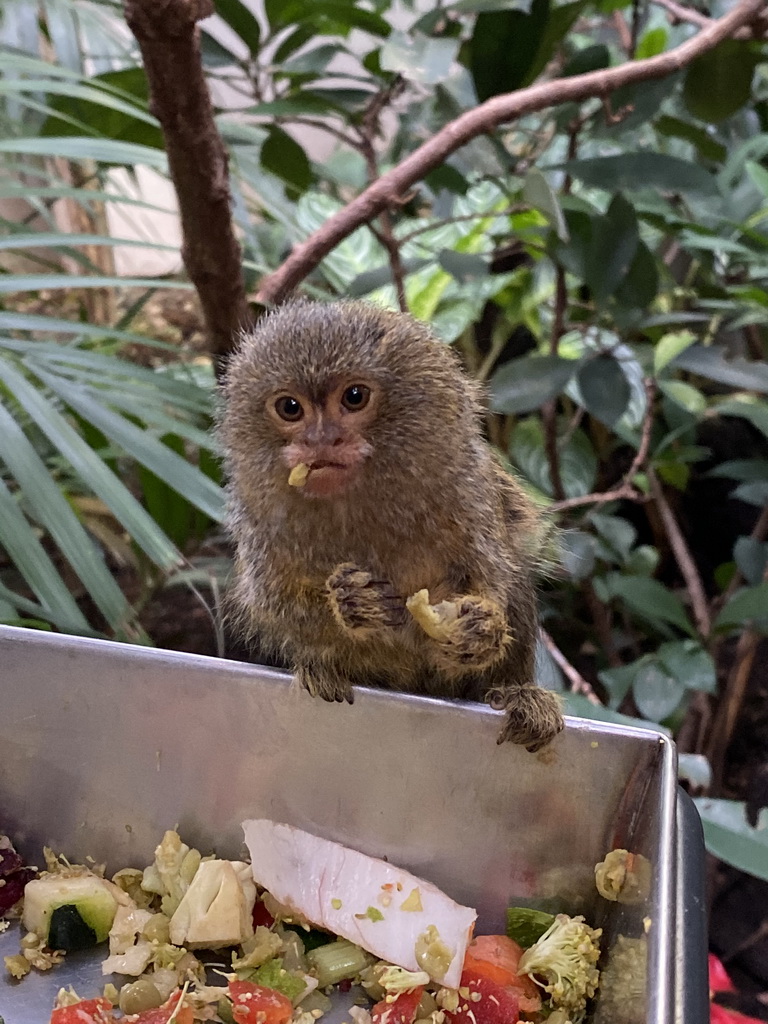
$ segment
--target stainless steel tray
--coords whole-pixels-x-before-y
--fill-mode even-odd
[[[485,707],[360,689],[353,706],[325,704],[297,691],[286,674],[245,664],[0,626],[0,829],[9,833],[27,859],[37,862],[44,843],[77,860],[89,855],[108,863],[108,870],[148,864],[163,830],[176,825],[184,838],[202,850],[232,857],[242,854],[241,820],[249,817],[270,816],[403,865],[479,911],[478,932],[503,929],[505,907],[525,904],[583,912],[592,923],[603,925],[609,945],[618,934],[640,936],[650,918],[646,1024],[706,1021],[706,967],[701,946],[701,836],[687,808],[678,820],[674,745],[659,733],[573,719],[549,749],[534,756],[517,747],[495,744],[500,714]],[[47,975],[30,976],[20,983],[0,979],[0,1013],[8,1024],[46,1024],[55,990],[73,981],[83,996],[96,994],[98,969],[93,958],[79,957]],[[603,901],[594,890],[593,865],[615,846],[648,856],[653,866],[653,889],[644,905],[628,906]],[[15,952],[19,935],[0,936],[0,953]]]

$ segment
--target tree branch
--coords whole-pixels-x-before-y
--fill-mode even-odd
[[[454,152],[475,138],[522,116],[560,104],[606,96],[620,87],[669,75],[679,70],[753,20],[764,9],[765,0],[742,0],[734,9],[673,50],[644,60],[629,61],[620,66],[538,84],[515,92],[494,97],[452,121],[395,167],[383,175],[294,249],[279,268],[262,279],[256,300],[267,305],[281,302],[332,249],[358,227],[371,221],[384,209],[397,203],[400,197],[431,170],[440,165]]]
[[[540,626],[541,639],[550,655],[571,684],[571,692],[585,696],[590,703],[601,706],[601,702],[588,682],[566,658],[547,631]]]
[[[632,483],[633,479],[640,471],[646,462],[649,452],[653,423],[654,401],[656,390],[655,381],[648,377],[645,381],[646,399],[646,408],[642,426],[640,442],[637,452],[630,467],[617,488],[604,492],[598,492],[553,503],[548,510],[554,512],[562,512],[590,504],[603,504],[617,500],[645,501],[647,496],[638,491]]]
[[[161,124],[172,178],[179,204],[183,238],[182,260],[200,297],[209,341],[209,349],[219,370],[225,356],[231,349],[238,331],[250,321],[242,272],[241,250],[232,226],[227,156],[213,117],[213,111],[202,68],[198,21],[214,13],[212,0],[123,0],[126,21],[139,44],[150,87],[151,109]]]
[[[672,24],[688,23],[701,28],[705,28],[713,24],[712,19],[703,14],[699,11],[676,2],[676,0],[650,0],[668,12]],[[766,14],[757,16],[752,27],[746,26],[739,29],[733,33],[733,38],[740,39],[763,38],[765,31]]]
[[[698,631],[703,638],[707,638],[711,630],[711,620],[708,602],[701,578],[679,525],[665,496],[660,483],[654,471],[649,468],[647,474],[652,495],[656,504],[676,561],[687,586]]]

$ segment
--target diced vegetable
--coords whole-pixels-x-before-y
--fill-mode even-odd
[[[461,983],[459,991],[459,1004],[456,1010],[446,1012],[446,1020],[451,1024],[509,1024],[518,1020],[519,1008],[519,998],[514,990],[500,985],[491,979],[477,975],[465,970],[461,977]]]
[[[103,998],[84,1000],[62,1007],[53,1010],[50,1020],[50,1024],[111,1024],[113,1018],[109,1001]]]
[[[573,1022],[581,1021],[585,1013],[587,1001],[594,996],[599,980],[599,972],[596,966],[600,953],[598,941],[603,931],[589,927],[581,916],[573,918],[562,914],[556,917],[554,923],[534,945],[525,951],[519,962],[518,970],[522,974],[528,974],[548,993],[554,1006],[564,1008]]]
[[[346,939],[340,939],[319,947],[307,953],[307,961],[311,970],[315,973],[320,989],[336,984],[343,980],[353,978],[371,963],[371,958],[358,946]]]
[[[92,932],[96,943],[104,941],[108,936],[118,905],[106,881],[95,875],[68,877],[50,875],[28,882],[24,890],[23,925],[29,932],[33,932],[44,942],[50,946],[49,936],[52,914],[60,907],[71,907],[81,920],[84,926]],[[74,919],[70,913],[68,919],[70,926],[68,934],[77,938],[86,934],[83,929],[76,929],[72,923]],[[67,938],[66,920],[61,920],[61,937]],[[62,946],[52,946],[52,948],[83,948],[77,945],[72,947]]]
[[[182,842],[180,836],[175,831],[169,830],[164,835],[163,839],[156,849],[154,863],[145,869],[141,885],[141,889],[161,896],[161,906],[163,913],[170,917],[174,914],[193,879],[201,862],[201,854],[196,849],[192,849]]]
[[[458,985],[465,952],[477,915],[473,909],[459,905],[431,884],[393,865],[291,827],[266,820],[245,821],[243,826],[256,881],[267,889],[278,902],[292,909],[315,925],[355,943],[381,959],[412,970],[425,969],[433,979],[453,988]],[[419,963],[418,950],[426,952]]]
[[[18,854],[7,836],[0,834],[0,917],[13,907],[22,897],[25,885],[37,875],[35,870],[24,866],[22,859]]]
[[[170,1021],[174,1024],[194,1024],[194,1014],[191,1008],[187,1006],[177,1007],[183,997],[183,992],[176,992],[160,1007],[146,1010],[131,1018],[131,1024],[166,1024]]]
[[[235,1024],[287,1024],[293,1014],[293,1006],[289,998],[269,988],[243,981],[235,981],[228,984],[228,993],[233,1005],[232,1014]]]
[[[506,917],[506,935],[524,949],[534,944],[554,922],[554,915],[530,908],[507,908]]]
[[[170,922],[170,935],[172,944],[189,948],[218,948],[242,943],[253,934],[252,911],[256,893],[249,866],[242,862],[219,860],[202,861]]]
[[[390,1001],[390,996],[374,1005],[371,1010],[371,1016],[372,1024],[413,1024],[424,990],[423,985],[411,990],[400,993]]]
[[[299,995],[306,991],[307,984],[303,977],[284,969],[282,958],[275,958],[258,967],[248,971],[248,976],[244,979],[261,986],[273,989],[281,993],[295,1003]]]

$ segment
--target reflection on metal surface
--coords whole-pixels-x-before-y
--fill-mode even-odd
[[[0,627],[0,803],[3,826],[33,864],[46,843],[77,861],[88,855],[108,862],[108,871],[148,864],[165,829],[176,825],[185,840],[202,851],[235,858],[242,854],[241,820],[261,816],[288,823],[397,863],[441,887],[456,900],[479,910],[478,932],[503,931],[506,906],[519,904],[577,910],[609,936],[644,934],[643,919],[650,916],[647,1023],[673,1021],[673,936],[675,919],[675,758],[672,743],[656,733],[572,719],[544,756],[495,742],[500,714],[486,707],[361,689],[353,706],[321,703],[296,690],[283,673],[232,662]],[[70,982],[84,995],[92,995],[101,979],[94,959],[80,955],[46,978],[32,976],[19,985],[0,980],[0,1012],[12,1024],[43,1024],[54,992]],[[655,867],[647,901],[630,907],[601,900],[594,887],[594,865],[617,845],[644,854]]]

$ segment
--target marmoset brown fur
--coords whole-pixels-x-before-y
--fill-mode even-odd
[[[492,699],[507,712],[500,738],[538,750],[563,728],[557,695],[534,685],[534,656],[537,619],[533,571],[541,529],[538,513],[515,481],[501,468],[481,434],[481,389],[464,374],[453,351],[414,318],[361,302],[295,302],[266,315],[244,336],[226,372],[220,428],[229,475],[230,527],[237,545],[234,607],[243,629],[294,670],[300,683],[312,694],[328,700],[352,700],[353,684],[465,699]]]

